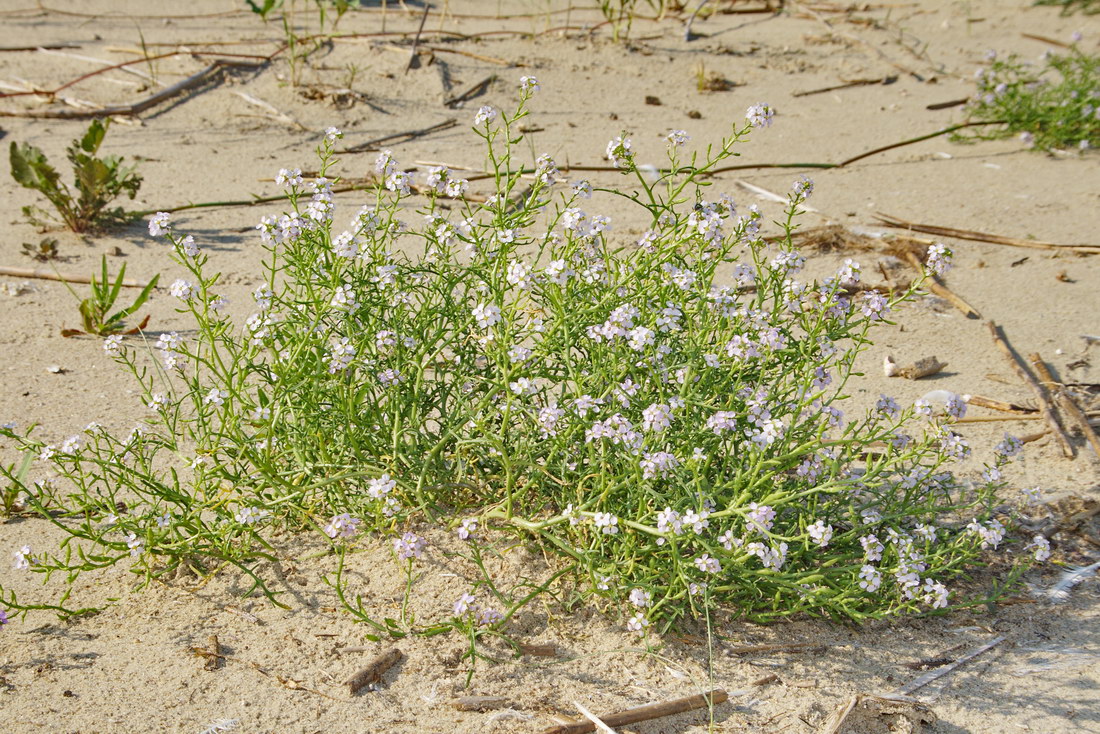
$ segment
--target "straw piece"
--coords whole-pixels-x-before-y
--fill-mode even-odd
[[[890,697],[902,697],[907,696],[935,680],[951,672],[967,662],[991,649],[1005,640],[1005,636],[1001,635],[990,641],[969,651],[950,663],[927,673],[900,687],[890,694]]]
[[[423,129],[395,133],[361,143],[356,145],[336,152],[340,154],[347,154],[378,150],[377,146],[387,143],[405,142],[432,133],[448,129],[457,125],[458,121],[454,117]]]
[[[704,694],[699,694],[664,702],[646,705],[599,717],[603,725],[607,727],[624,726],[723,703],[730,697],[723,689],[716,689]],[[597,730],[592,720],[585,720],[561,724],[542,731],[541,734],[583,734]]]
[[[91,283],[90,276],[75,274],[65,274],[37,269],[0,266],[0,276],[6,276],[49,280],[73,283]],[[124,279],[122,283],[123,287],[146,288],[149,283],[136,281],[132,279]]]
[[[75,110],[56,108],[41,110],[15,111],[0,111],[0,116],[45,119],[80,119],[106,117],[115,115],[122,116],[130,116],[137,115],[163,102],[184,92],[199,86],[208,80],[220,74],[224,68],[258,68],[266,65],[268,61],[251,61],[218,59],[201,71],[134,104],[101,107],[89,110]]]
[[[1086,415],[1080,408],[1066,390],[1064,384],[1057,382],[1046,365],[1039,353],[1031,353],[1029,358],[1045,387],[1051,391],[1064,412],[1083,434],[1096,454],[1100,459],[1100,438],[1092,428]]]
[[[995,344],[1005,356],[1021,379],[1029,385],[1037,397],[1041,413],[1048,423],[1062,449],[1063,454],[1068,458],[1076,457],[1076,452],[1062,426],[1053,405],[1047,392],[1034,378],[1023,363],[1016,356],[1005,339],[1000,336],[998,327],[991,319],[987,325]]]
[[[1037,408],[1031,408],[978,395],[971,395],[967,401],[968,404],[1009,413],[1029,415],[1037,412]]]
[[[913,231],[967,240],[977,241],[1016,247],[1035,249],[1067,251],[1090,253],[1100,253],[1100,245],[1063,245],[1040,241],[1024,240],[975,231],[958,229],[933,225],[912,223],[883,213],[876,213],[876,217],[886,226]]]
[[[450,700],[449,705],[457,710],[464,711],[483,711],[497,709],[504,707],[509,701],[508,697],[498,696],[467,696]]]

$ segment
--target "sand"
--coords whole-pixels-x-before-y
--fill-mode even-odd
[[[926,706],[856,710],[839,731],[1014,732],[1100,731],[1097,581],[1088,578],[1059,606],[1030,593],[1051,586],[1062,570],[1053,563],[1032,570],[1007,604],[858,628],[807,619],[760,627],[737,621],[732,609],[716,618],[712,651],[699,628],[653,640],[646,652],[615,611],[536,604],[518,615],[508,629],[520,642],[554,644],[554,657],[516,656],[504,642],[489,645],[468,686],[463,640],[450,636],[370,642],[323,581],[336,565],[311,539],[281,538],[278,578],[288,610],[242,594],[248,586],[228,571],[196,589],[193,578],[134,591],[138,579],[121,566],[79,579],[69,605],[106,607],[100,614],[64,622],[43,611],[0,628],[0,727],[6,732],[200,731],[226,720],[243,732],[537,732],[584,706],[599,714],[721,686],[732,698],[713,710],[713,731],[816,732],[852,694],[887,694],[923,674],[903,664],[955,656],[1004,635],[1004,642],[914,693]],[[112,127],[103,150],[139,161],[145,182],[132,208],[147,209],[279,193],[271,178],[279,167],[311,168],[321,129],[335,124],[348,146],[457,118],[459,125],[390,147],[403,163],[434,160],[477,169],[483,160],[467,126],[479,104],[507,105],[520,74],[536,74],[544,88],[534,104],[535,147],[563,164],[601,165],[605,141],[628,129],[642,158],[657,161],[668,129],[685,128],[696,144],[720,139],[752,103],[768,102],[778,110],[773,128],[756,133],[739,162],[833,162],[964,120],[959,108],[928,110],[929,105],[967,97],[987,49],[1034,58],[1077,29],[1094,51],[1100,20],[1013,1],[870,3],[851,10],[822,3],[777,14],[721,14],[695,23],[696,39],[686,42],[681,22],[638,20],[629,43],[613,43],[592,10],[547,14],[547,2],[445,2],[450,15],[433,12],[424,28],[466,34],[510,30],[473,40],[429,38],[437,51],[406,74],[409,55],[399,36],[353,38],[324,47],[293,73],[283,58],[258,71],[243,70]],[[1033,398],[993,345],[983,321],[999,322],[1020,354],[1038,350],[1065,383],[1100,383],[1100,349],[1081,335],[1100,336],[1100,259],[1081,255],[946,239],[958,257],[945,283],[977,308],[982,318],[968,318],[939,299],[926,298],[906,309],[864,357],[854,400],[872,400],[884,391],[910,401],[935,388],[1025,403]],[[875,215],[1065,244],[1095,244],[1100,218],[1100,165],[1095,153],[1036,154],[1015,139],[964,145],[939,137],[876,155],[843,169],[808,171],[817,185],[805,227],[829,223],[884,232]],[[178,4],[102,0],[49,11],[8,0],[0,3],[0,46],[76,45],[56,52],[1,52],[0,83],[50,89],[99,67],[85,56],[117,63],[139,55],[143,36],[150,53],[185,48],[267,56],[279,46],[282,31],[225,0]],[[0,277],[0,419],[39,424],[38,435],[60,440],[93,420],[126,431],[146,410],[95,339],[62,339],[59,328],[79,326],[75,302],[59,282]],[[209,250],[237,317],[245,316],[262,252],[252,228],[269,206],[182,211],[174,221]],[[1029,444],[1024,459],[1009,470],[1005,503],[1017,503],[1019,488],[1039,486],[1048,505],[1028,511],[1056,516],[1098,499],[1099,463],[1079,436],[1073,461],[1048,436]],[[138,224],[92,238],[56,231],[64,272],[91,272],[103,253],[137,279],[175,277],[162,245]],[[440,530],[420,526],[430,545],[410,607],[421,620],[441,616],[467,584],[468,569],[445,554],[455,541]],[[353,588],[377,617],[396,616],[404,591],[384,539],[370,539],[349,564]],[[43,237],[19,214],[36,196],[0,178],[0,265],[32,266],[19,250]],[[57,161],[85,121],[0,119],[4,142],[31,142]],[[139,75],[111,71],[63,93],[99,105],[132,103],[151,93]],[[775,193],[788,190],[799,169],[761,169],[722,174],[715,186],[777,218],[781,207],[737,187],[738,178]],[[19,517],[0,525],[0,551],[53,545],[62,535],[44,520]],[[350,696],[342,682],[375,655],[395,645],[403,657],[377,690]],[[1056,562],[1084,566],[1100,557],[1092,522],[1054,536]],[[551,572],[541,554],[500,544],[503,578],[543,578]],[[904,364],[934,354],[950,366],[921,382],[884,378],[880,364],[888,353]],[[202,69],[209,60],[183,54],[132,67],[168,85]],[[1003,432],[1034,433],[1037,421],[962,425],[977,454],[987,455]],[[625,732],[704,732],[710,724],[706,710],[620,728]],[[892,261],[883,251],[807,251],[811,268],[830,269],[845,257],[857,257],[869,273]],[[5,567],[0,577],[25,600],[55,600],[61,588]],[[163,287],[146,308],[155,331],[187,328]],[[469,694],[505,696],[508,708],[485,712],[456,712],[447,701]],[[415,32],[420,10],[389,2],[385,31]],[[344,17],[341,32],[378,33],[383,17],[377,7]],[[695,84],[698,66],[733,83],[728,91],[700,92]],[[458,109],[442,103],[492,74],[499,79]],[[366,175],[374,153],[342,156],[343,176]],[[226,658],[212,671],[193,648],[208,649],[215,634]],[[859,78],[893,80],[805,96],[795,95]],[[36,109],[43,104],[27,97],[0,99],[3,110]],[[803,645],[737,654],[739,645]],[[567,24],[578,29],[524,36]],[[973,407],[970,416],[1000,415]]]

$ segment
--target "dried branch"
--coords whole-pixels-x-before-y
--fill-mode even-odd
[[[201,71],[136,103],[103,107],[87,110],[56,108],[41,110],[13,111],[0,111],[0,116],[45,119],[80,119],[106,117],[115,115],[122,116],[130,116],[140,114],[146,110],[186,91],[199,86],[221,73],[223,69],[228,67],[241,68],[259,68],[267,64],[267,61],[253,61],[218,59]]]
[[[599,717],[606,726],[619,727],[720,704],[728,700],[728,695],[723,689],[715,689],[706,694],[699,694],[664,702],[646,705]],[[582,734],[596,730],[596,725],[589,720],[561,724],[542,731],[541,734]]]
[[[967,652],[950,663],[933,671],[929,672],[898,688],[891,695],[892,697],[907,696],[935,680],[951,672],[967,662],[991,649],[1005,640],[1005,636],[998,636],[992,640]]]
[[[379,150],[377,146],[387,143],[407,142],[413,139],[436,132],[448,129],[457,125],[458,121],[454,117],[440,123],[421,129],[396,133],[371,140],[337,151],[338,154],[348,154]]]
[[[993,321],[988,321],[987,325],[995,344],[1012,366],[1021,380],[1028,384],[1037,397],[1040,411],[1050,426],[1066,457],[1072,458],[1076,457],[1076,452],[1062,426],[1053,405],[1047,392],[1034,378],[1023,363],[1015,354],[1004,337],[1000,335],[998,327]]]
[[[1056,381],[1039,353],[1031,353],[1028,357],[1044,386],[1051,391],[1064,412],[1078,427],[1090,444],[1099,459],[1100,457],[1100,438],[1092,428],[1086,415],[1080,408],[1066,390],[1065,385]]]
[[[886,214],[877,213],[876,217],[886,226],[913,231],[960,239],[978,241],[1017,247],[1035,249],[1067,251],[1096,254],[1100,252],[1100,245],[1062,245],[1040,241],[1024,240],[979,232],[932,225],[912,223]]]
[[[73,283],[91,283],[90,276],[79,274],[62,274],[55,271],[46,271],[39,269],[0,266],[0,276],[7,276],[23,278],[41,279]],[[142,288],[147,287],[148,283],[127,278],[122,281],[123,287]]]

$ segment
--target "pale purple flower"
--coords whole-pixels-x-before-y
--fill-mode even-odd
[[[257,508],[252,506],[245,506],[237,511],[235,518],[237,522],[246,525],[251,525],[266,519],[272,515],[269,510]]]
[[[627,622],[626,627],[628,631],[638,634],[640,636],[645,634],[645,629],[649,626],[649,622],[645,617],[644,613],[640,612],[636,612]]]
[[[462,594],[453,606],[453,610],[454,616],[460,616],[464,615],[469,611],[475,607],[476,599],[474,595],[467,592]]]
[[[639,588],[633,588],[628,595],[628,601],[636,607],[643,608],[649,607],[652,602],[652,596],[650,592]]]
[[[947,607],[949,591],[942,583],[935,582],[931,579],[925,579],[924,592],[923,601],[934,609]]]
[[[286,188],[291,188],[301,185],[303,181],[301,169],[293,168],[290,169],[282,168],[275,177],[275,181],[276,185]]]
[[[503,620],[503,616],[499,611],[489,608],[477,610],[477,622],[479,626],[486,627],[491,626],[500,622]]]
[[[818,520],[814,523],[806,528],[811,539],[821,547],[827,547],[833,536],[834,530],[831,525],[826,525],[822,520]]]
[[[721,565],[719,561],[705,553],[694,559],[693,563],[700,571],[713,574],[721,571]]]
[[[860,581],[859,584],[860,588],[870,593],[877,591],[880,588],[882,580],[881,573],[874,566],[868,565],[863,565],[859,574]]]
[[[746,525],[748,529],[763,533],[771,530],[776,513],[772,507],[765,505],[759,505],[754,502],[749,505],[749,510],[746,516]]]
[[[171,296],[184,300],[189,300],[194,293],[194,285],[190,282],[184,279],[176,279],[170,286],[169,291]]]
[[[748,108],[746,114],[746,118],[753,127],[768,127],[771,125],[775,112],[768,104],[755,104]]]
[[[337,139],[341,139],[343,135],[342,131],[335,127],[329,127],[325,129],[324,138],[325,142],[330,145],[334,144]]]
[[[1018,438],[1005,432],[1004,438],[994,449],[995,453],[1002,455],[1006,458],[1010,458],[1020,453],[1023,448],[1023,442]]]
[[[608,143],[606,151],[606,156],[615,168],[625,168],[629,166],[633,160],[634,156],[631,139],[618,136]]]
[[[464,518],[460,526],[456,531],[456,533],[460,539],[465,540],[472,538],[478,527],[479,519],[471,517],[472,518]]]
[[[864,550],[865,559],[871,562],[881,560],[882,554],[884,550],[884,546],[875,535],[871,534],[860,538],[860,542]]]
[[[394,489],[396,485],[396,481],[392,479],[388,473],[384,473],[380,477],[372,479],[368,482],[368,487],[367,491],[369,496],[375,499],[382,499]]]
[[[481,106],[475,116],[474,121],[475,126],[483,125],[488,126],[497,118],[498,114],[496,110],[490,106]]]
[[[13,552],[13,570],[29,570],[33,562],[32,549],[30,545],[25,545]]]
[[[421,558],[427,543],[423,539],[411,532],[406,532],[401,537],[394,540],[393,545],[399,559]]]
[[[808,199],[812,196],[814,188],[814,184],[813,180],[803,174],[794,184],[792,188],[795,197],[803,201]]]
[[[1034,548],[1034,560],[1041,562],[1047,560],[1051,555],[1051,546],[1048,539],[1041,535],[1035,535],[1032,541],[1026,548]]]
[[[887,298],[877,291],[866,291],[861,295],[860,306],[861,310],[865,317],[873,321],[882,320],[890,311]]]
[[[946,402],[945,409],[949,416],[956,419],[960,419],[965,416],[967,409],[967,404],[965,398],[957,394],[952,394]]]
[[[928,271],[936,275],[943,275],[950,269],[953,252],[941,243],[935,243],[928,248],[926,266]]]
[[[690,137],[685,130],[672,130],[667,134],[666,139],[670,148],[676,148],[684,146],[690,139]]]
[[[618,518],[609,513],[596,512],[593,518],[594,524],[603,534],[612,535],[617,534],[619,530],[618,523]]]
[[[138,557],[143,551],[144,545],[144,541],[137,537],[135,533],[131,532],[128,534],[126,543],[132,557]]]
[[[150,219],[148,225],[149,234],[154,237],[167,234],[170,230],[170,214],[166,212],[156,212]]]
[[[353,517],[347,513],[343,513],[333,517],[324,529],[325,534],[334,540],[338,537],[346,539],[354,538],[361,520]]]
[[[536,77],[532,76],[522,76],[520,79],[520,87],[521,95],[526,96],[530,96],[540,91],[540,85]]]
[[[106,337],[103,344],[104,352],[110,356],[117,356],[121,352],[123,336],[117,334]]]

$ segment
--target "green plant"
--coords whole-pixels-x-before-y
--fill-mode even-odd
[[[1066,54],[1045,55],[1039,64],[1021,61],[1015,55],[1002,60],[993,54],[989,68],[980,70],[977,81],[977,91],[967,108],[969,119],[976,121],[995,121],[1001,124],[970,130],[964,139],[994,139],[1018,135],[1039,150],[1077,147],[1088,148],[1100,145],[1100,56],[1084,53],[1074,44]]]
[[[262,0],[262,4],[258,4],[253,0],[245,0],[252,12],[258,15],[266,22],[270,13],[277,8],[282,6],[284,0]]]
[[[770,125],[772,108],[755,104],[722,142],[686,155],[687,132],[671,131],[664,168],[639,167],[627,136],[610,141],[605,154],[622,173],[618,182],[597,188],[579,179],[566,187],[549,155],[523,165],[521,128],[538,81],[525,76],[515,113],[481,107],[474,119],[494,194],[482,204],[465,195],[468,183],[442,165],[426,171],[423,200],[412,199],[411,177],[386,150],[376,160],[377,181],[345,231],[333,226],[334,128],[325,134],[318,178],[306,184],[298,169],[281,169],[276,180],[288,190],[288,210],[262,219],[259,229],[266,253],[254,314],[239,326],[224,311],[207,255],[158,213],[149,230],[173,243],[172,259],[185,274],[171,289],[195,325],[190,334],[162,333],[152,355],[109,337],[104,347],[133,378],[152,418],[123,438],[95,425],[57,445],[9,427],[0,432],[59,479],[38,487],[0,467],[27,495],[27,505],[68,535],[65,553],[18,552],[17,565],[31,572],[75,574],[125,561],[144,579],[164,578],[182,566],[207,574],[232,565],[277,604],[266,577],[278,535],[291,530],[327,536],[338,569],[328,579],[349,612],[377,633],[396,636],[462,629],[474,645],[479,634],[506,634],[510,618],[533,599],[559,593],[565,605],[590,600],[625,613],[627,630],[643,635],[723,608],[757,622],[803,614],[859,621],[891,615],[932,613],[973,603],[961,580],[1006,540],[997,500],[1002,468],[1022,445],[1006,436],[978,482],[962,483],[948,469],[971,450],[951,425],[967,408],[959,396],[904,407],[887,395],[860,409],[847,400],[857,358],[894,308],[915,295],[919,284],[892,296],[860,288],[860,266],[850,260],[826,280],[799,281],[803,260],[790,241],[813,182],[795,181],[773,245],[761,234],[765,213],[711,191],[713,173],[755,129]],[[431,552],[412,524],[428,520],[455,530],[479,575],[473,586],[457,580],[454,599],[415,619],[406,609],[420,556]],[[388,534],[407,583],[401,617],[379,618],[344,572],[345,560],[364,532]],[[501,589],[480,560],[497,538],[537,546],[557,557],[545,578]],[[612,237],[609,217],[583,211],[588,202],[621,201],[632,212],[620,226],[645,232],[638,240]],[[946,270],[949,252],[939,244],[928,249],[929,271]],[[576,590],[566,594],[556,580],[567,576]]]
[[[1072,14],[1073,12],[1080,11],[1087,15],[1100,13],[1100,0],[1035,0],[1034,6],[1056,6],[1061,8],[1061,14],[1064,16]]]
[[[75,192],[62,182],[58,173],[50,164],[41,150],[29,144],[20,145],[13,141],[10,148],[11,176],[24,187],[39,191],[49,200],[66,226],[73,231],[81,233],[128,221],[129,217],[122,208],[108,209],[108,205],[123,193],[134,199],[143,179],[135,171],[135,167],[123,167],[123,157],[111,156],[100,158],[96,156],[106,134],[109,123],[94,119],[83,136],[68,147],[67,156],[73,168],[75,180]],[[23,213],[33,223],[44,227],[46,222],[39,218],[39,214],[49,215],[40,208],[29,206],[23,208]]]
[[[56,238],[44,238],[37,244],[27,243],[23,243],[23,252],[28,256],[40,262],[44,262],[59,259],[58,248],[58,242]]]
[[[89,297],[81,299],[67,282],[63,281],[70,292],[77,298],[84,330],[62,329],[62,336],[72,336],[83,333],[101,336],[109,336],[117,334],[135,334],[144,329],[149,320],[148,316],[136,327],[127,330],[124,320],[141,308],[149,298],[159,279],[159,274],[146,284],[131,305],[115,312],[111,313],[124,285],[126,266],[123,265],[112,284],[108,272],[107,259],[104,254],[101,263],[101,275],[99,280],[93,275],[90,280],[91,293]]]

